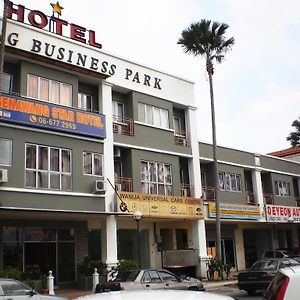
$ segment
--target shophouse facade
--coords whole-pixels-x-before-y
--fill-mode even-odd
[[[194,185],[194,180],[200,181],[200,167],[197,155],[196,112],[192,82],[129,61],[104,52],[95,32],[61,19],[46,16],[43,12],[9,2],[3,83],[0,101],[0,141],[1,147],[0,220],[1,234],[0,268],[12,266],[23,269],[28,265],[38,264],[45,275],[52,269],[57,284],[75,283],[78,278],[77,266],[87,254],[93,259],[100,259],[110,267],[115,266],[120,259],[138,259],[136,224],[132,213],[138,209],[143,215],[140,224],[140,251],[142,267],[178,267],[178,258],[187,272],[195,272],[200,256],[206,257],[206,249],[203,210],[200,185]]]

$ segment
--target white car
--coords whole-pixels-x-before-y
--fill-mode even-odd
[[[106,292],[99,294],[90,295],[82,297],[77,298],[76,300],[142,300],[176,300],[221,300],[233,300],[233,298],[228,296],[219,295],[207,292],[176,290],[131,290],[129,291],[124,291]]]
[[[300,266],[292,266],[290,267],[281,269],[275,276],[271,282],[264,296],[264,300],[300,300]]]

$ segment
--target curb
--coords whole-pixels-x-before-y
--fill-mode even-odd
[[[230,280],[228,281],[211,282],[202,282],[205,289],[208,290],[215,289],[226,286],[232,286],[237,285],[238,281],[236,280]]]

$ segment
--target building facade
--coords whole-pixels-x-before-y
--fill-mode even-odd
[[[23,269],[28,265],[38,264],[45,275],[52,269],[57,284],[75,283],[78,279],[78,265],[87,255],[92,259],[101,260],[111,267],[123,259],[140,260],[141,267],[165,267],[177,272],[206,276],[205,264],[209,255],[215,256],[215,228],[214,191],[212,187],[212,156],[211,145],[198,142],[196,107],[192,82],[115,56],[103,51],[94,31],[58,18],[9,2],[3,81],[1,89],[0,112],[0,268],[15,267]],[[297,204],[299,193],[300,163],[218,146],[222,214],[222,240],[224,261],[240,270],[245,268],[267,248],[298,246]],[[143,213],[140,222],[133,219],[136,211]]]

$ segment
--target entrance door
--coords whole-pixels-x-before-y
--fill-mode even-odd
[[[28,265],[39,265],[41,270],[42,274],[48,276],[49,272],[51,269],[56,280],[56,243],[50,242],[28,242],[24,245],[25,251],[25,256],[24,254],[25,260],[25,267]]]

